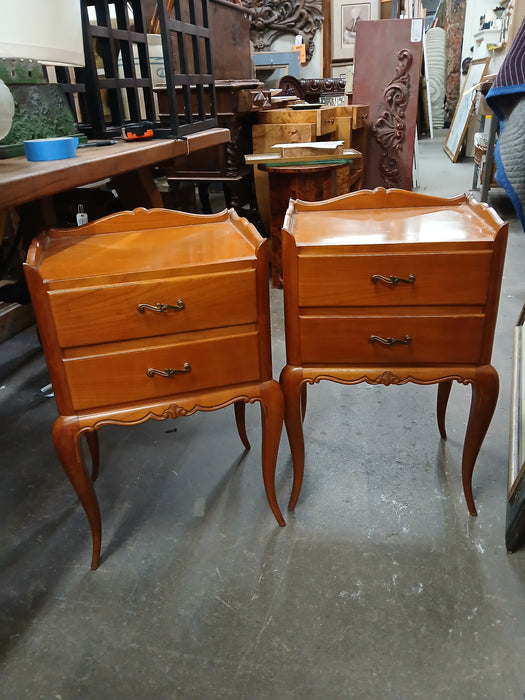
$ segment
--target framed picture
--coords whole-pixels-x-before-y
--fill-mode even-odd
[[[358,23],[365,20],[375,20],[379,19],[380,14],[380,0],[333,0],[331,4],[332,8],[332,60],[352,60],[354,56],[356,31]]]
[[[490,58],[484,58],[471,61],[461,94],[458,100],[454,114],[444,147],[444,150],[454,163],[457,161],[474,106],[475,100],[475,86],[481,82],[487,70],[489,64]]]
[[[300,56],[298,51],[291,51],[289,52],[259,52],[251,55],[251,59],[255,66],[256,76],[262,82],[269,88],[275,88],[282,77],[290,75],[299,80],[300,72]]]

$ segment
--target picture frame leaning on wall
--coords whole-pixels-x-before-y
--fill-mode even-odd
[[[451,158],[452,162],[457,162],[474,107],[475,101],[475,86],[481,82],[487,71],[490,58],[483,58],[471,61],[467,75],[459,98],[456,107],[444,147],[445,152]]]

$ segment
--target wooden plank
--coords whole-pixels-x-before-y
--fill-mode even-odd
[[[282,158],[312,157],[330,154],[333,156],[338,156],[343,155],[344,145],[339,140],[325,142],[295,143],[277,144],[272,147],[272,151],[279,152]]]
[[[346,160],[350,161],[361,159],[361,153],[354,149],[344,149],[341,154],[316,152],[309,155],[295,156],[284,156],[279,153],[273,153],[247,154],[244,156],[247,163],[251,164],[266,163],[270,162],[276,165],[284,165],[289,163],[297,165],[302,164],[308,164],[329,163],[337,161]]]

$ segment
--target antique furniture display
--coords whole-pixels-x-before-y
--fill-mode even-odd
[[[368,189],[376,187],[412,189],[412,179],[422,52],[423,19],[390,19],[360,22],[357,27],[355,49],[355,63],[352,102],[370,105],[364,183],[364,187]]]
[[[274,481],[277,454],[283,419],[283,401],[280,386],[272,377],[269,312],[267,243],[248,222],[229,210],[211,216],[188,214],[161,209],[138,209],[103,218],[75,229],[48,229],[33,241],[24,267],[59,413],[53,428],[53,440],[60,460],[86,512],[92,535],[92,569],[100,565],[101,519],[93,482],[98,474],[98,429],[105,425],[139,424],[149,419],[161,420],[234,405],[237,427],[243,445],[248,447],[244,418],[245,403],[260,402],[262,418],[262,475],[269,504],[280,526],[285,525],[276,499]],[[91,476],[84,466],[79,442],[83,434],[87,440],[93,462]]]
[[[300,108],[283,108],[266,111],[258,113],[258,123],[253,125],[252,132],[253,154],[268,153],[273,145],[280,143],[289,143],[312,142],[318,140],[329,140],[337,138],[338,120],[338,107],[326,106],[313,106],[301,105]],[[258,207],[263,224],[266,230],[270,231],[270,197],[269,178],[267,173],[257,168],[254,173]],[[345,142],[345,146],[349,147],[353,144]],[[337,194],[341,194],[342,190],[338,189]]]
[[[293,458],[294,482],[288,509],[294,510],[300,491],[304,472],[304,442],[302,422],[306,408],[306,385],[326,379],[344,384],[437,384],[437,418],[439,433],[445,438],[445,412],[453,381],[472,387],[471,408],[466,431],[462,463],[463,488],[469,513],[477,515],[471,487],[474,465],[496,405],[499,388],[498,372],[490,363],[500,291],[508,227],[491,208],[465,195],[447,199],[402,191],[379,188],[373,191],[361,191],[318,203],[291,201],[282,230],[285,320],[287,363],[280,376],[285,400],[285,422]]]

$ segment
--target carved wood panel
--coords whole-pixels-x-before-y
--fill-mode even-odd
[[[250,15],[250,22],[251,30],[250,35],[256,51],[270,51],[274,41],[282,35],[302,35],[306,48],[306,59],[307,63],[311,60],[314,50],[314,36],[323,23],[323,0],[240,0],[241,4],[245,7]]]
[[[412,170],[416,130],[417,110],[422,54],[422,41],[417,39],[420,35],[413,22],[422,24],[422,20],[394,19],[362,22],[357,28],[353,90],[353,102],[370,105],[366,150],[364,188],[371,189],[379,186],[388,188],[395,187],[408,190],[412,190]]]

